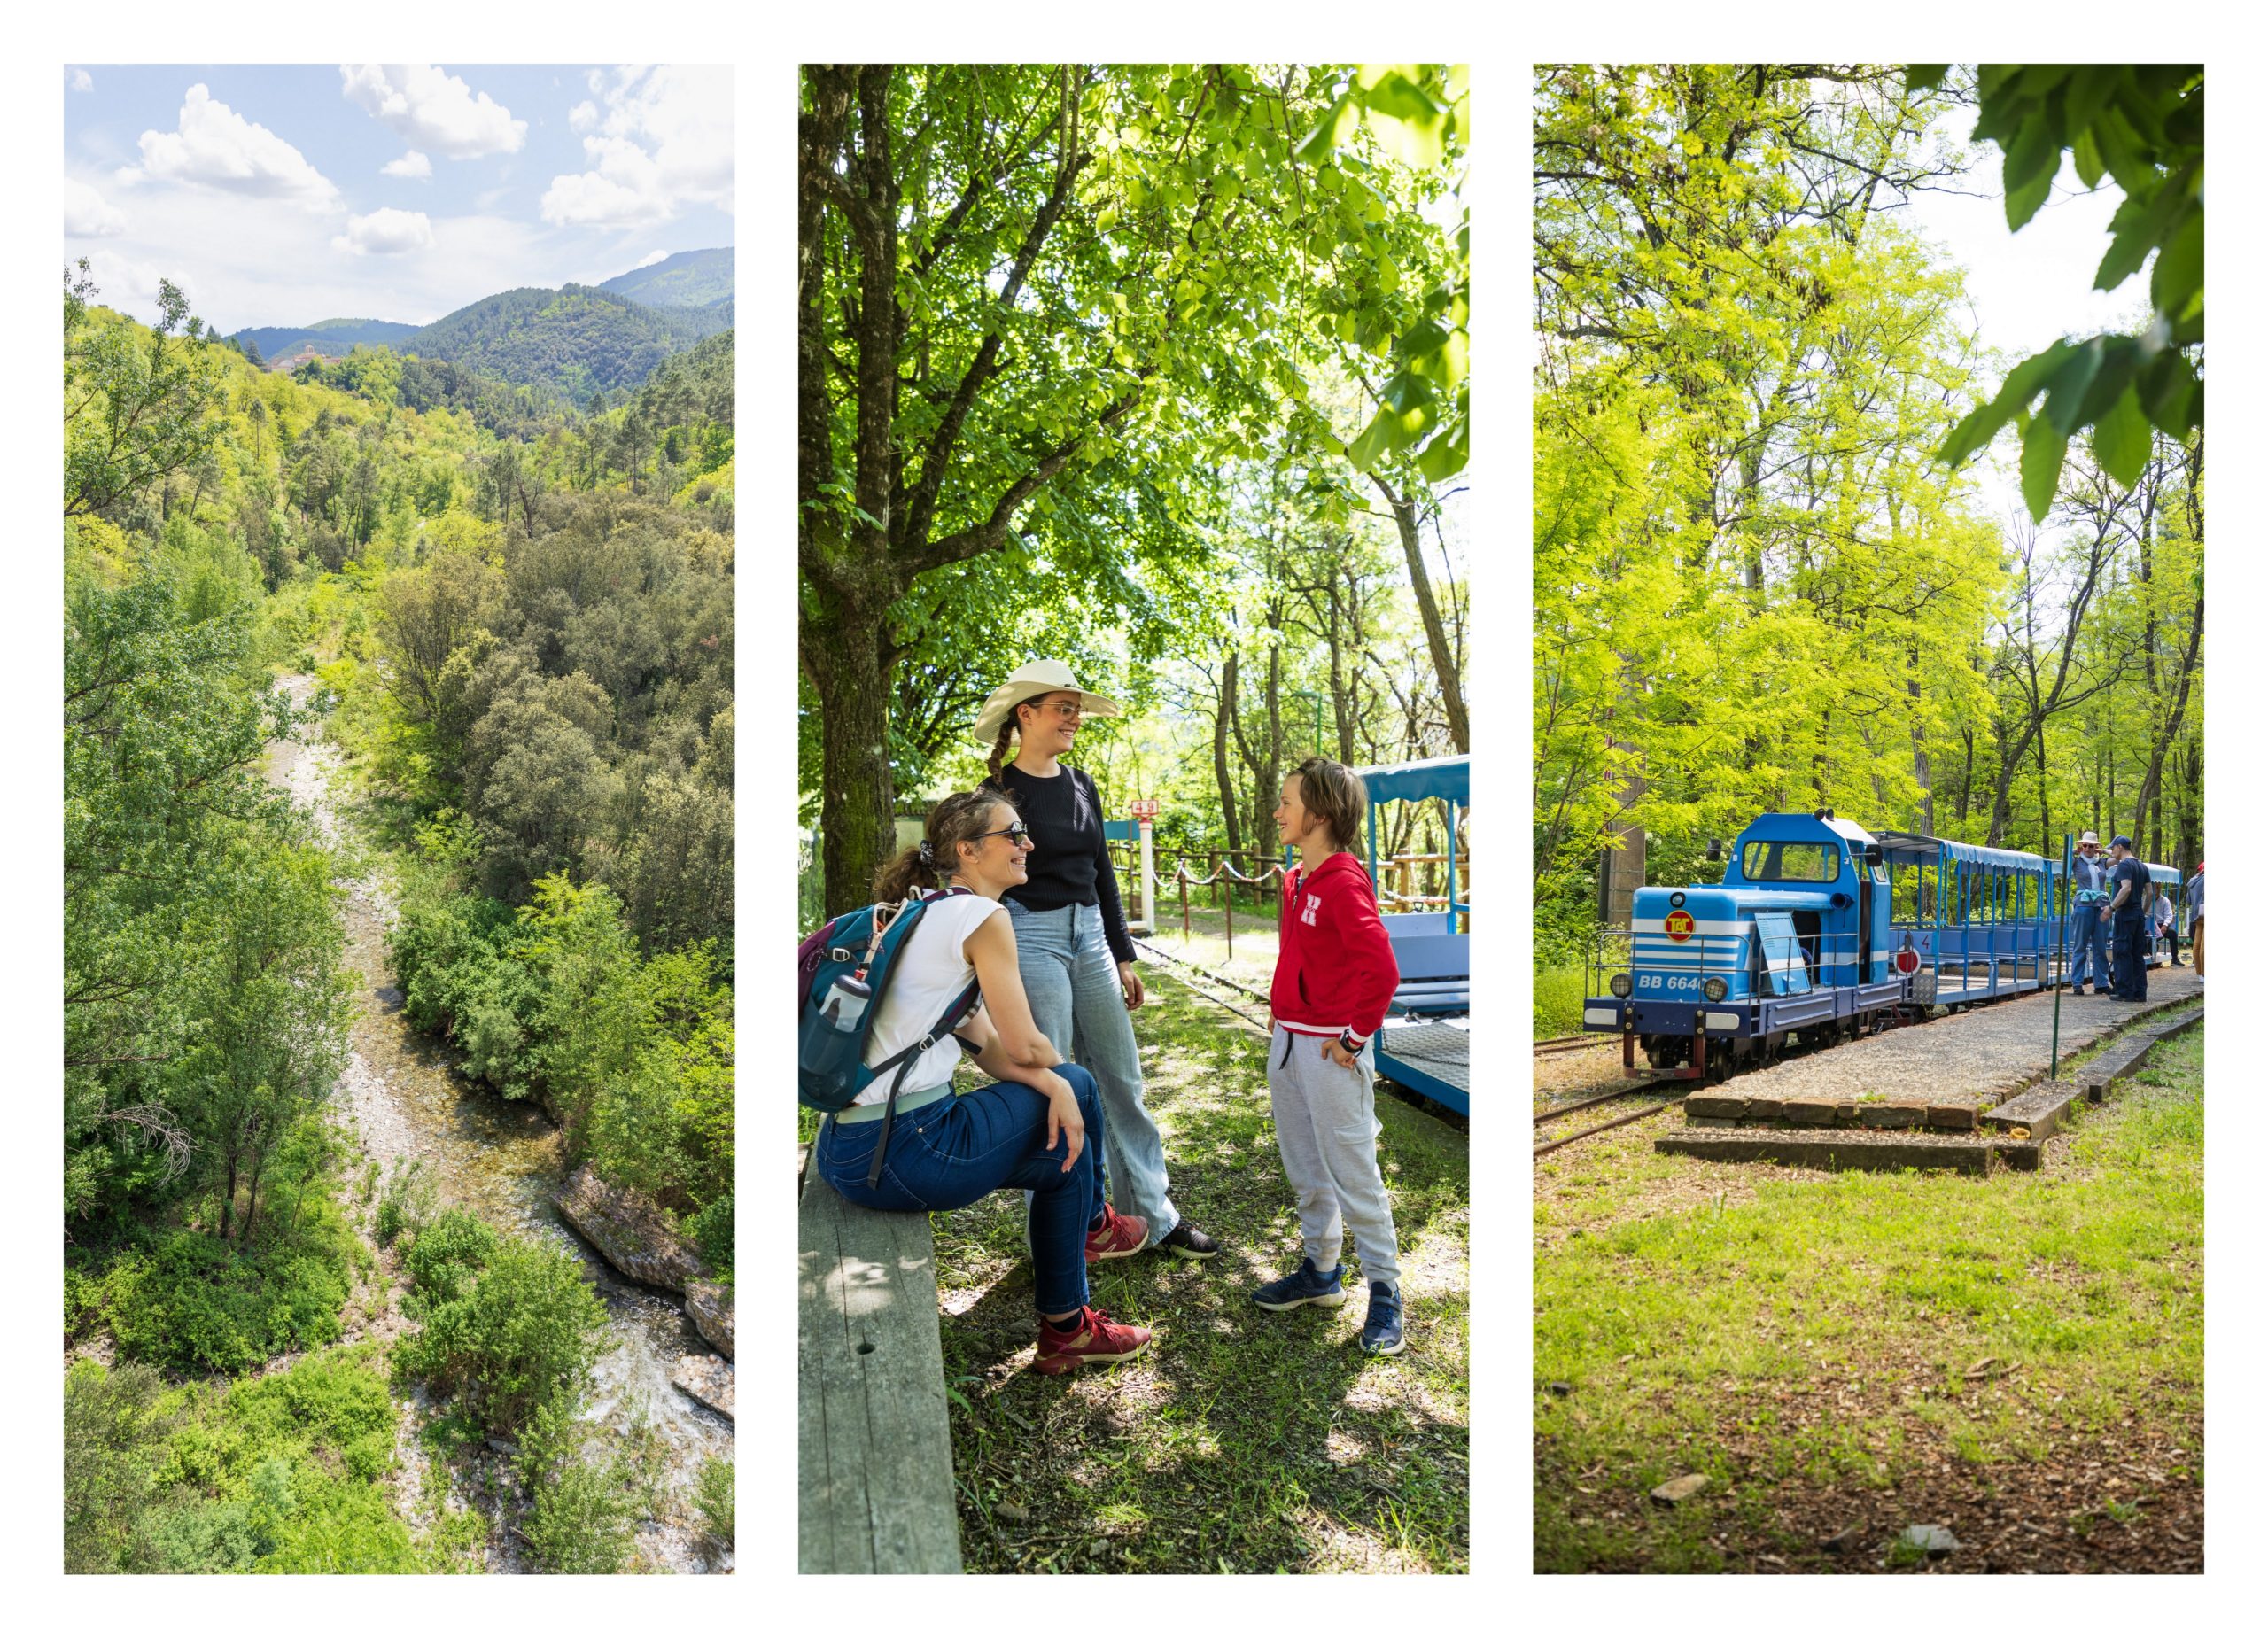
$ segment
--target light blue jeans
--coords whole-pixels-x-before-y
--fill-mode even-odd
[[[2066,946],[2070,981],[2073,989],[2090,982],[2091,966],[2093,985],[2099,990],[2109,985],[2111,972],[2109,950],[2109,923],[2100,918],[2101,902],[2088,902],[2076,905],[2070,914]]]
[[[1098,905],[1075,905],[1041,912],[1028,909],[1006,899],[1017,944],[1020,971],[1036,1025],[1064,1057],[1091,1073],[1107,1119],[1107,1168],[1115,1209],[1146,1220],[1153,1245],[1173,1230],[1180,1215],[1169,1196],[1169,1178],[1161,1135],[1145,1104],[1137,1041]]]

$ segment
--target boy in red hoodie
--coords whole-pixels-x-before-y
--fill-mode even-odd
[[[1279,1151],[1298,1200],[1305,1254],[1299,1270],[1260,1287],[1253,1298],[1263,1308],[1280,1311],[1304,1305],[1337,1306],[1344,1300],[1340,1254],[1346,1230],[1351,1226],[1371,1297],[1361,1343],[1365,1353],[1391,1355],[1404,1349],[1394,1223],[1376,1153],[1374,1037],[1399,982],[1398,969],[1368,873],[1350,851],[1368,804],[1361,778],[1337,762],[1310,757],[1285,780],[1275,816],[1281,842],[1299,849],[1300,866],[1285,879],[1271,1005],[1276,1025],[1270,1045],[1270,1088]]]

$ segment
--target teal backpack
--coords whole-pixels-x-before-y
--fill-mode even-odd
[[[798,1054],[799,1102],[831,1115],[850,1106],[858,1094],[884,1075],[895,1073],[866,1181],[871,1188],[879,1178],[903,1080],[920,1057],[969,1014],[981,998],[973,980],[923,1036],[875,1066],[864,1063],[867,1040],[904,950],[931,903],[970,890],[958,887],[925,898],[869,905],[835,918],[803,941],[798,952]]]

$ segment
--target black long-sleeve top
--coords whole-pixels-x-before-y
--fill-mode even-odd
[[[1001,782],[1014,803],[1035,845],[1027,860],[1028,881],[1006,895],[1029,910],[1044,912],[1075,904],[1099,904],[1107,941],[1116,961],[1135,961],[1136,951],[1127,929],[1114,868],[1106,846],[1101,804],[1091,778],[1082,770],[1059,764],[1060,772],[1053,778],[1035,778],[1011,763],[1001,769]]]

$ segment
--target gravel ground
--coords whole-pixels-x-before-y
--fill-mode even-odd
[[[1881,1097],[1986,1106],[2044,1076],[2048,1067],[2054,997],[2039,995],[1990,1004],[1922,1025],[1907,1027],[1736,1076],[1731,1090],[1754,1097]],[[2202,995],[2202,982],[2186,967],[2152,973],[2147,1003],[2131,1004],[2097,997],[2062,996],[2059,1046],[2065,1055],[2084,1048],[2148,1011]]]

